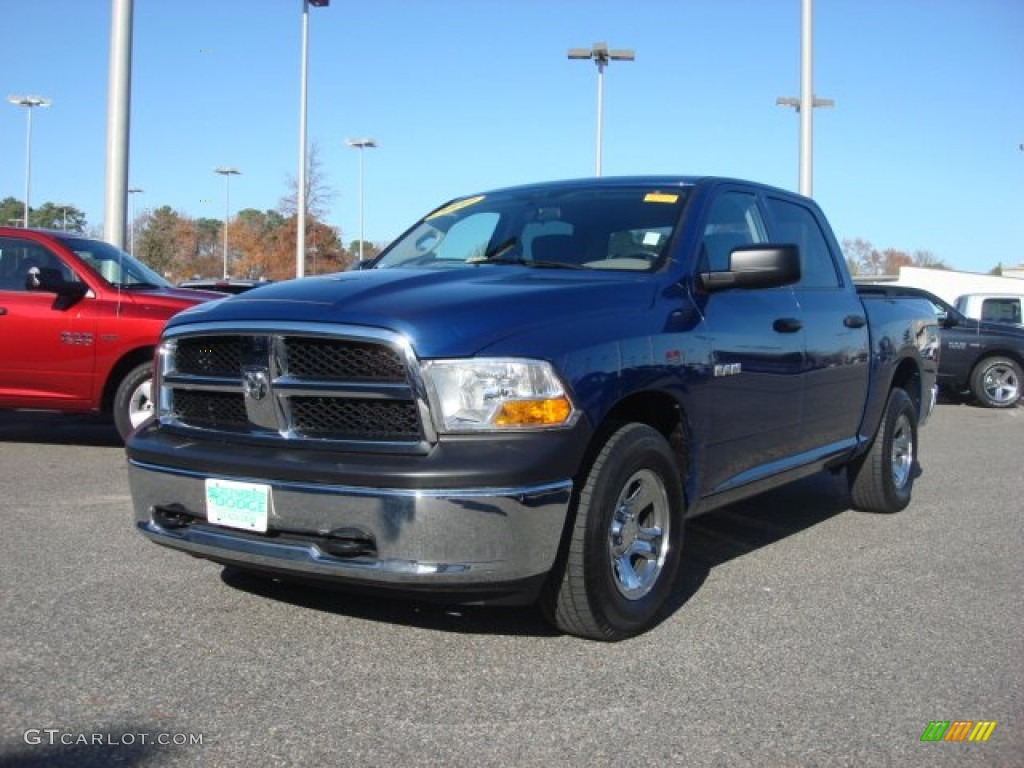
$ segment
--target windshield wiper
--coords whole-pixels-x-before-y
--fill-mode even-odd
[[[518,238],[513,236],[500,243],[490,250],[484,253],[483,257],[467,259],[467,263],[475,264],[480,263],[498,263],[521,264],[526,263],[521,257],[504,259],[505,254],[510,253],[518,244]]]
[[[511,237],[496,246],[482,257],[467,259],[468,264],[507,264],[543,268],[585,269],[582,265],[562,262],[528,260],[521,257],[505,258],[505,254],[510,253],[518,244],[518,238]]]

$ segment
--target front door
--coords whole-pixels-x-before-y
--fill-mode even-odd
[[[87,407],[93,396],[93,376],[95,361],[95,334],[94,299],[85,298],[65,308],[54,294],[27,290],[24,286],[28,271],[34,267],[46,267],[60,270],[66,279],[74,279],[70,271],[56,255],[36,242],[16,237],[0,237],[0,405],[11,407]]]
[[[704,320],[698,332],[705,336],[711,350],[708,375],[694,392],[697,414],[708,437],[702,484],[707,493],[721,492],[775,472],[796,445],[801,428],[804,357],[804,339],[800,309],[791,288],[724,290],[698,297]],[[765,227],[754,195],[739,191],[724,191],[712,202],[704,227],[701,261],[710,270],[727,269],[730,250],[738,246],[767,242]]]

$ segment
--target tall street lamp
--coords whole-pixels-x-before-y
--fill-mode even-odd
[[[613,60],[630,61],[635,61],[635,54],[633,50],[609,50],[605,42],[597,42],[590,49],[574,48],[568,50],[568,59],[593,60],[597,67],[598,74],[597,101],[596,159],[595,168],[595,175],[599,177],[602,175],[602,134],[603,112],[603,75],[605,67]]]
[[[130,249],[130,254],[134,257],[135,228],[136,230],[135,215],[135,195],[144,192],[144,189],[137,187],[129,187],[127,190],[131,204],[130,209],[129,235]]]
[[[359,220],[360,224],[359,245],[359,256],[358,254],[359,265],[361,268],[363,262],[364,234],[364,194],[363,151],[367,148],[375,148],[378,146],[375,139],[371,138],[363,138],[361,139],[347,139],[346,143],[350,148],[359,149]]]
[[[813,129],[812,118],[813,107],[834,107],[833,99],[818,99],[813,96],[813,47],[812,0],[802,0],[801,25],[801,90],[799,99],[790,97],[776,99],[776,106],[794,107],[800,116],[799,143],[799,192],[809,198],[812,194],[812,133]]]
[[[26,96],[12,95],[7,98],[10,103],[27,108],[26,150],[25,169],[24,214],[24,227],[28,228],[29,224],[31,169],[32,112],[34,107],[49,107],[53,101],[47,98],[27,95]]]
[[[300,96],[299,131],[299,165],[297,187],[297,231],[296,254],[296,277],[303,277],[305,273],[306,188],[307,115],[308,43],[308,6],[325,7],[329,6],[329,0],[303,0],[301,31]]]
[[[225,218],[223,228],[223,278],[227,279],[229,275],[228,270],[228,224],[230,211],[229,200],[230,189],[229,186],[231,175],[240,175],[241,172],[236,168],[228,166],[221,166],[214,169],[214,172],[225,176]]]

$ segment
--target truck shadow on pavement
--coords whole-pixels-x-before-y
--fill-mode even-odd
[[[817,525],[849,509],[850,501],[844,476],[822,473],[689,521],[685,536],[682,564],[675,589],[659,622],[670,619],[699,590],[715,567]],[[376,622],[389,623],[461,634],[517,636],[558,637],[562,635],[547,623],[536,607],[465,606],[410,600],[349,592],[327,585],[292,582],[224,567],[221,580],[228,586],[253,594],[310,609]]]
[[[0,410],[0,442],[107,447],[123,447],[123,442],[109,417],[93,413],[75,414],[35,411]]]

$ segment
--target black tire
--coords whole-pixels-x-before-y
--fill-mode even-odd
[[[152,405],[150,389],[152,381],[152,365],[148,362],[140,364],[128,371],[119,384],[113,400],[113,416],[116,428],[122,439],[126,438],[131,431],[152,414]]]
[[[668,442],[658,431],[644,424],[630,423],[613,431],[587,473],[578,501],[568,546],[541,599],[541,608],[550,622],[566,633],[597,640],[616,641],[635,635],[653,625],[673,589],[680,560],[683,537],[684,496],[676,462]]]
[[[989,357],[978,362],[971,373],[970,388],[973,396],[980,405],[990,408],[1013,408],[1021,398],[1021,382],[1022,374],[1020,365],[1014,360],[1004,357]]]
[[[890,393],[881,422],[868,452],[847,468],[850,491],[854,507],[864,511],[894,513],[904,509],[910,502],[914,480],[919,472],[917,457],[917,436],[918,414],[913,402],[903,389],[895,388]]]

